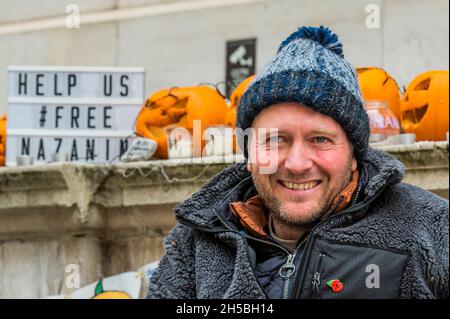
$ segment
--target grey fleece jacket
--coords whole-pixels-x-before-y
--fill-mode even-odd
[[[357,203],[317,225],[311,232],[305,244],[299,268],[291,279],[292,283],[290,298],[449,298],[449,272],[448,201],[420,188],[401,182],[404,172],[404,166],[390,155],[370,148],[367,158],[359,164],[366,177]],[[249,244],[252,240],[238,225],[227,208],[230,202],[243,199],[243,193],[239,190],[245,181],[252,180],[243,163],[238,163],[226,169],[214,177],[197,192],[175,208],[177,224],[163,243],[166,253],[161,260],[158,268],[150,279],[148,298],[247,298],[258,299],[267,297],[255,276]],[[334,292],[327,283],[335,279],[343,283],[344,289],[338,293]],[[318,273],[321,280],[312,285]]]

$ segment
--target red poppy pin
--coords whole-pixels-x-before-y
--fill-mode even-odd
[[[335,279],[328,281],[327,284],[332,290],[334,293],[338,293],[342,291],[344,288],[344,284],[337,279]]]

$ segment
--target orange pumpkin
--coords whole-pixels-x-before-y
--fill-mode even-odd
[[[0,166],[4,166],[5,164],[6,142],[6,125],[7,123],[6,118],[6,114],[0,118]]]
[[[396,82],[386,71],[381,68],[375,67],[366,67],[362,68],[357,68],[358,80],[361,91],[364,99],[385,102],[399,120],[401,115],[400,108],[400,95],[399,88]]]
[[[234,128],[236,127],[236,117],[237,107],[240,99],[244,93],[247,88],[253,80],[255,77],[254,75],[247,78],[240,83],[235,89],[232,93],[230,97],[230,101],[231,103],[229,108],[225,117],[225,124]]]
[[[155,154],[157,158],[164,159],[168,158],[168,147],[167,142],[168,134],[168,128],[177,127],[184,127],[192,132],[194,120],[201,120],[201,134],[208,126],[215,125],[223,125],[226,111],[227,105],[224,99],[215,89],[208,86],[200,86],[196,87],[192,87],[165,89],[159,91],[148,97],[137,118],[135,131],[137,135],[155,140],[159,144]],[[201,146],[203,150],[205,143],[202,138]]]
[[[91,298],[94,299],[132,299],[131,296],[127,293],[123,291],[105,291],[103,287],[102,279],[100,279],[95,288],[95,293],[94,297]]]
[[[400,106],[401,112],[401,124],[405,132],[410,133],[415,133],[417,142],[426,140],[435,141],[446,140],[446,133],[449,129],[449,71],[436,70],[424,73],[418,76],[409,84],[407,89],[402,97]]]

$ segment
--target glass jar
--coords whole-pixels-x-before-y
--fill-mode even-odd
[[[370,143],[386,143],[391,136],[400,134],[400,125],[398,119],[385,102],[379,101],[366,100],[364,106],[369,118],[370,124],[370,128],[371,132],[369,140]]]

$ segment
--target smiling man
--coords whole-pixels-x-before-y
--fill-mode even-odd
[[[357,180],[357,163],[354,157],[351,145],[340,125],[331,118],[300,104],[287,102],[274,105],[262,111],[255,117],[252,127],[256,132],[269,132],[271,128],[278,128],[278,133],[262,141],[254,139],[252,143],[255,163],[248,162],[247,167],[252,174],[254,184],[258,193],[271,213],[274,231],[279,237],[296,241],[305,232],[305,226],[309,226],[318,221],[331,205],[337,196],[349,183],[351,178]],[[261,174],[259,159],[264,157],[265,161],[276,161],[277,169],[274,174]],[[261,156],[258,151],[270,153]]]
[[[354,70],[344,58],[342,47],[336,36],[328,28],[302,27],[282,42],[274,59],[251,84],[242,97],[237,112],[237,125],[244,131],[251,130],[247,143],[240,142],[247,160],[221,172],[175,209],[177,224],[165,242],[166,253],[150,281],[148,298],[436,298],[448,298],[448,201],[422,189],[401,182],[404,171],[403,164],[387,154],[368,147],[369,125]],[[276,169],[267,171],[267,163]]]

